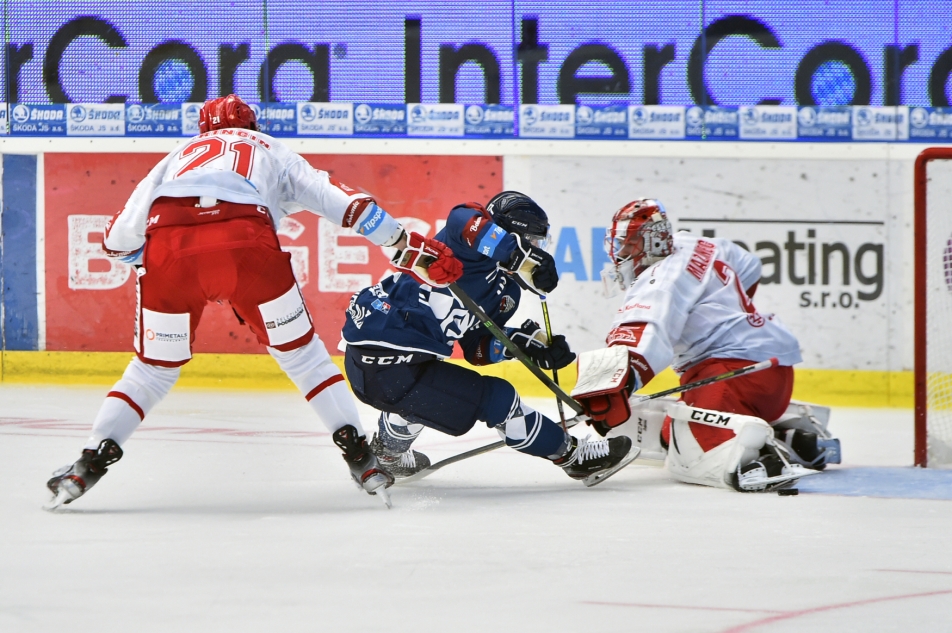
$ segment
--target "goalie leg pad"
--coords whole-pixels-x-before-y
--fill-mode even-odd
[[[737,471],[739,465],[746,464],[759,457],[761,450],[774,434],[766,422],[753,416],[734,414],[688,406],[681,401],[667,408],[671,419],[669,448],[665,464],[668,471],[677,479],[685,482],[724,488],[732,488],[732,477]],[[706,450],[695,435],[694,425],[719,428],[732,433],[733,438],[714,447]]]
[[[644,401],[631,406],[632,413],[628,421],[613,429],[607,436],[612,437],[625,435],[631,438],[633,445],[640,448],[639,460],[650,460],[664,462],[667,452],[667,447],[662,443],[661,432],[666,416],[666,409],[677,401],[672,397]]]
[[[615,427],[624,423],[631,417],[631,408],[629,403],[631,372],[627,347],[622,346],[614,346],[578,354],[578,380],[571,394],[584,408],[587,415],[597,422],[602,422],[609,427]]]

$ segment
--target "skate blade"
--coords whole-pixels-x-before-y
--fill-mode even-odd
[[[380,498],[388,509],[392,509],[392,502],[391,497],[389,491],[386,487],[381,487],[374,491],[374,494]]]
[[[633,445],[626,457],[615,466],[610,469],[601,471],[589,476],[582,481],[586,487],[592,487],[603,482],[625,467],[637,458],[641,451],[641,448]]]
[[[745,488],[745,492],[773,492],[782,488],[787,488],[795,484],[796,481],[803,477],[821,474],[821,471],[803,468],[797,472],[768,477],[752,482],[747,485],[752,486],[748,489]]]
[[[46,511],[53,512],[59,509],[64,504],[72,500],[72,496],[66,489],[60,489],[58,493],[53,497],[51,501],[41,507]]]

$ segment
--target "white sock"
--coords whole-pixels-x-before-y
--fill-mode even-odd
[[[152,408],[165,397],[179,377],[180,368],[168,368],[145,364],[137,357],[130,362],[121,378],[107,395],[93,423],[92,435],[88,439],[84,449],[96,449],[104,439],[111,439],[121,446],[129,438]]]
[[[269,352],[283,370],[305,396],[312,408],[331,433],[349,424],[355,427],[359,435],[365,435],[359,418],[359,414],[353,398],[340,371],[331,359],[319,337],[315,334],[309,343],[297,349],[285,352],[268,347]]]

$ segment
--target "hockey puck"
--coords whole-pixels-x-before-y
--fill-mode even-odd
[[[799,494],[799,490],[796,488],[791,488],[787,489],[782,489],[777,491],[778,496],[795,496]]]

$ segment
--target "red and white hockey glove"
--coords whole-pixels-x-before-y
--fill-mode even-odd
[[[579,354],[578,359],[578,378],[577,383],[571,394],[582,406],[591,419],[589,423],[602,437],[612,428],[625,422],[631,417],[630,394],[642,386],[636,372],[632,371],[626,346],[613,346]]]
[[[407,246],[403,249],[397,251],[391,261],[395,267],[409,274],[420,283],[436,287],[445,287],[460,278],[463,272],[463,265],[453,254],[452,250],[443,243],[431,238],[427,238],[415,232],[407,233]]]

